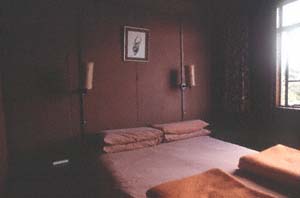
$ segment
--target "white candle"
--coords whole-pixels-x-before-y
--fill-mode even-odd
[[[88,62],[86,66],[86,72],[85,85],[85,89],[90,90],[93,88],[93,74],[94,66],[94,62]]]

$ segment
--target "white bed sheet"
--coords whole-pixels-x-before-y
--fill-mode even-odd
[[[240,146],[226,142],[207,136],[193,138],[169,143],[164,143],[157,146],[130,151],[110,154],[104,154],[99,157],[99,162],[107,168],[115,180],[114,188],[127,194],[129,197],[142,198],[146,197],[146,191],[152,187],[165,182],[194,175],[213,168],[219,168],[227,172],[233,173],[237,169],[239,158],[244,155],[255,153],[256,151]],[[272,194],[278,197],[286,197],[277,193],[261,187],[245,179],[241,179],[253,187],[259,187],[259,189]]]

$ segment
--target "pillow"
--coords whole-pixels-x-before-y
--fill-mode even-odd
[[[164,138],[165,142],[171,142],[173,141],[186,139],[200,136],[205,136],[210,134],[211,132],[211,131],[204,129],[201,130],[189,133],[181,134],[165,134]]]
[[[103,135],[103,141],[105,145],[115,145],[126,144],[144,141],[147,140],[151,140],[160,138],[163,134],[162,131],[148,127],[141,127],[139,128],[117,129],[111,130],[104,130],[100,133]]]
[[[164,124],[156,124],[152,125],[152,127],[163,131],[164,133],[169,134],[179,134],[188,133],[203,129],[204,128],[209,125],[209,124],[204,121],[200,120],[189,120],[191,121],[186,121],[176,122]]]
[[[103,151],[106,153],[112,153],[126,151],[138,149],[146,147],[154,146],[160,144],[162,141],[162,137],[158,137],[158,138],[150,140],[148,140],[137,142],[127,144],[111,145],[107,145],[103,147]]]

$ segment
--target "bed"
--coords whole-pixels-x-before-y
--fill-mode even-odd
[[[124,152],[107,154],[101,154],[98,158],[99,163],[113,179],[113,190],[119,193],[118,197],[127,197],[142,198],[146,197],[146,191],[153,186],[169,181],[194,175],[213,168],[219,168],[227,172],[232,173],[245,183],[250,186],[259,190],[270,194],[276,197],[289,197],[285,191],[278,192],[278,186],[269,183],[269,181],[260,181],[236,171],[240,156],[256,153],[256,151],[240,146],[226,142],[207,136],[201,136],[195,138],[160,144],[156,146]]]

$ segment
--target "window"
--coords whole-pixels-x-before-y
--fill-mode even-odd
[[[284,107],[294,107],[300,108],[300,0],[285,1],[278,6],[277,11],[277,65],[278,69],[277,78],[277,105]]]

